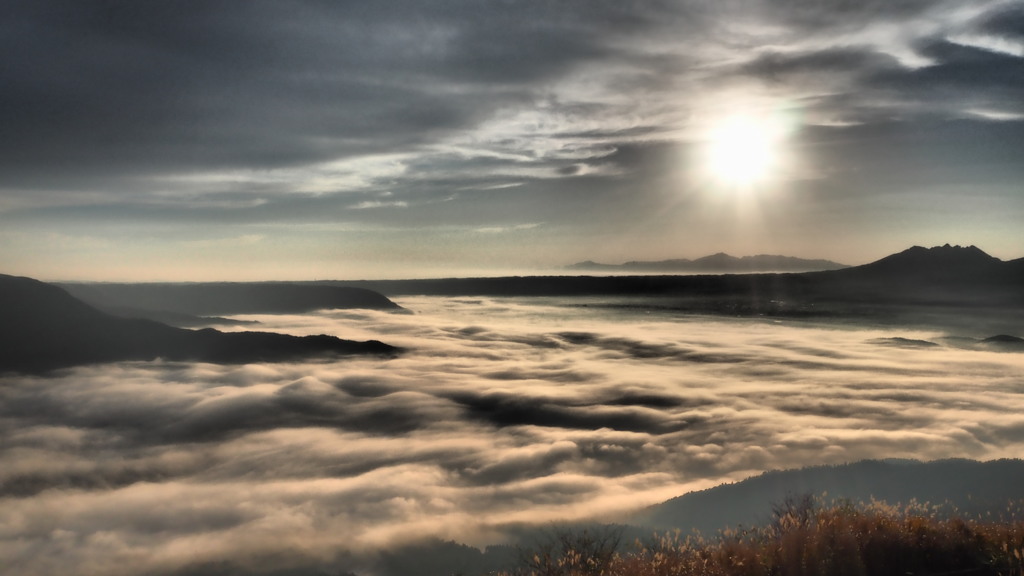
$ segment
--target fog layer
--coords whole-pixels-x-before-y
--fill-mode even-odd
[[[409,298],[397,300],[412,316],[372,311],[327,311],[309,315],[239,316],[272,331],[380,340],[409,349],[398,359],[355,359],[309,364],[214,365],[161,362],[106,365],[67,370],[52,377],[0,377],[0,551],[13,573],[110,575],[170,572],[226,560],[257,572],[296,565],[356,569],[364,555],[429,535],[479,545],[498,542],[515,526],[573,519],[607,519],[677,495],[771,469],[889,457],[983,459],[1020,456],[1024,442],[1024,354],[989,350],[933,332],[669,315],[637,309],[606,310],[579,300]]]

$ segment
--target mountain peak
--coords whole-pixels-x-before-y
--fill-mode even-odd
[[[148,320],[114,317],[75,298],[62,288],[31,279],[0,274],[0,372],[46,372],[54,369],[87,364],[133,360],[151,360],[157,358],[225,363],[289,361],[317,356],[333,357],[363,353],[388,355],[396,353],[398,349],[376,341],[356,342],[323,335],[302,337],[262,332],[221,332],[211,329],[196,331],[176,328]]]
[[[975,246],[946,245],[929,247],[915,246],[852,270],[854,274],[864,273],[881,274],[891,278],[915,278],[925,281],[938,281],[942,279],[955,279],[959,282],[974,280],[999,272],[1005,262],[992,256]]]
[[[967,246],[952,245],[948,244],[927,248],[919,246],[914,246],[901,252],[882,259],[880,262],[891,259],[896,259],[901,261],[914,260],[926,260],[936,263],[942,262],[971,263],[985,263],[1002,262],[997,258],[991,256],[976,246],[972,245]]]

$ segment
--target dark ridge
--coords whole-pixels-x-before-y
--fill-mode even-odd
[[[991,275],[1001,270],[1006,263],[989,255],[975,246],[961,247],[947,244],[939,247],[925,248],[916,246],[854,269],[859,274],[874,274],[891,277],[909,277],[932,280],[947,279],[960,279],[969,274]]]
[[[871,341],[876,344],[900,347],[915,348],[928,348],[939,347],[940,345],[931,341],[916,339],[910,339],[902,337],[889,337],[887,338],[878,338]]]
[[[134,309],[136,314],[145,311],[200,316],[263,313],[301,313],[319,309],[353,309],[402,310],[399,306],[381,294],[365,288],[345,286],[333,286],[310,283],[267,283],[194,283],[184,284],[162,283],[125,284],[117,283],[67,283],[58,284],[72,295],[93,306],[109,312]]]
[[[412,295],[461,296],[573,296],[652,297],[660,300],[643,304],[686,312],[750,316],[819,317],[872,315],[883,319],[892,313],[886,306],[979,307],[1024,310],[1024,259],[1005,262],[986,254],[976,247],[957,247],[947,245],[930,249],[915,247],[866,265],[837,270],[797,273],[694,275],[555,276],[326,282],[320,284],[369,288],[390,296]]]
[[[392,297],[406,295],[463,296],[669,296],[724,297],[739,296],[748,302],[751,294],[768,298],[787,292],[801,292],[810,281],[804,274],[751,274],[747,275],[695,275],[691,276],[669,275],[634,276],[554,276],[424,279],[419,280],[337,281],[329,284],[367,287]]]
[[[223,333],[213,329],[195,331],[171,327],[151,320],[118,318],[100,311],[71,296],[61,288],[28,278],[0,275],[0,371],[43,372],[76,365],[131,360],[147,360],[197,361],[227,363],[269,362],[354,354],[395,354],[399,349],[377,341],[355,342],[324,335],[300,337],[261,332]]]
[[[1000,334],[983,339],[981,343],[991,349],[1006,352],[1024,352],[1024,338],[1006,334]]]
[[[928,248],[916,246],[865,265],[843,270],[818,273],[820,286],[829,296],[863,301],[868,300],[917,304],[941,304],[954,305],[964,303],[979,305],[1021,307],[1024,303],[1024,264],[1019,260],[1005,262],[989,255],[975,246],[962,247],[946,245]]]
[[[1024,339],[1016,336],[1002,334],[986,338],[982,341],[985,343],[1018,344],[1024,344]]]
[[[826,497],[826,502],[835,499],[866,502],[875,499],[893,504],[916,502],[954,506],[957,513],[966,516],[1006,512],[1007,503],[1024,498],[1024,460],[1010,459],[981,462],[971,460],[951,459],[923,463],[912,460],[871,460],[835,466],[819,466],[793,470],[773,471],[732,484],[727,484],[677,497],[647,510],[632,521],[654,527],[688,530],[695,528],[706,534],[712,534],[727,527],[750,526],[762,523],[771,516],[771,506],[792,497],[808,494]]]

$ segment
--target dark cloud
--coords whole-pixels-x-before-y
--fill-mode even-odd
[[[512,342],[532,347],[547,348],[558,348],[563,345],[556,339],[549,335],[541,334],[531,335],[505,334],[493,332],[484,327],[476,326],[471,326],[455,330],[454,331],[458,336],[469,337],[476,341],[486,342],[491,341]]]
[[[1024,7],[1014,4],[1010,4],[998,9],[994,10],[982,18],[977,27],[981,31],[990,33],[1009,38],[1017,39],[1024,38]]]
[[[369,379],[354,377],[356,378],[344,378],[335,385],[348,394],[355,397],[376,398],[381,398],[398,390],[382,379]]]
[[[239,390],[223,397],[202,402],[185,396],[179,397],[164,390],[148,397],[114,391],[102,402],[84,397],[78,402],[68,402],[61,390],[31,385],[9,387],[3,394],[5,401],[0,415],[10,417],[15,415],[56,426],[76,426],[110,433],[139,444],[175,444],[185,442],[215,442],[254,432],[284,428],[318,426],[374,434],[399,435],[413,431],[438,416],[430,407],[430,398],[406,392],[374,392],[372,384],[343,382],[337,388],[324,383],[299,380],[281,387],[272,394]],[[358,396],[349,396],[342,389],[353,389]]]
[[[924,340],[910,339],[899,337],[892,337],[888,338],[881,338],[871,341],[880,345],[889,346],[913,348],[925,348],[939,346],[934,342]]]
[[[929,90],[941,92],[936,97],[952,95],[949,90],[964,104],[981,96],[990,98],[997,97],[1001,99],[1017,94],[1024,79],[1024,74],[1021,70],[1023,58],[976,47],[962,45],[943,39],[930,39],[921,43],[919,51],[922,56],[934,60],[934,64],[910,70],[890,70],[877,75],[870,83],[885,88],[901,91],[910,91],[906,96],[916,97]]]
[[[892,56],[868,47],[837,47],[821,50],[793,53],[768,52],[758,56],[743,66],[744,71],[763,78],[771,82],[789,84],[795,82],[800,83],[823,82],[823,76],[840,76],[848,81],[870,73],[876,74],[883,70],[898,70],[900,66],[897,60]]]
[[[668,395],[661,395],[654,393],[645,393],[642,391],[630,391],[607,401],[607,405],[644,406],[654,408],[672,408],[684,405],[689,405],[688,401],[681,398]]]
[[[472,267],[563,265],[576,259],[641,258],[654,247],[684,244],[692,251],[749,250],[723,230],[747,226],[718,205],[726,202],[697,177],[704,124],[735,111],[783,108],[795,121],[793,156],[801,166],[777,185],[802,200],[765,202],[766,226],[827,241],[834,218],[867,242],[878,242],[879,223],[894,214],[924,226],[910,207],[893,208],[877,198],[915,188],[941,188],[955,178],[997,204],[977,203],[978,220],[1002,218],[998,226],[971,225],[973,233],[1007,239],[1017,201],[1000,196],[1007,185],[1021,176],[1019,163],[1007,162],[1003,136],[979,129],[951,163],[944,149],[961,135],[931,132],[936,122],[1008,121],[994,130],[1020,142],[1021,83],[1017,50],[1019,7],[1001,2],[638,2],[396,2],[385,6],[307,1],[282,5],[270,2],[99,2],[8,2],[0,30],[0,49],[13,56],[1,71],[0,209],[12,266],[48,266],[64,275],[69,267],[47,264],[54,253],[101,259],[107,268],[133,258],[124,247],[134,246],[141,260],[167,258],[161,248],[190,262],[210,258],[209,270],[252,250],[235,239],[276,246],[259,252],[270,270],[304,259],[326,271],[341,256],[354,271],[371,262],[408,271],[408,262],[473,262]],[[947,224],[961,213],[943,196],[931,221]],[[913,137],[911,163],[877,152],[905,147],[902,137]],[[803,250],[807,242],[792,240],[778,252]],[[343,257],[329,247],[350,246]]]
[[[624,355],[629,358],[641,360],[646,359],[669,359],[686,362],[709,363],[735,363],[747,361],[743,356],[726,353],[719,354],[695,351],[677,346],[673,344],[653,343],[618,337],[603,337],[591,333],[563,332],[558,336],[573,344],[593,346]]]
[[[805,414],[839,420],[866,420],[874,422],[888,422],[894,429],[910,429],[927,424],[927,419],[915,418],[912,414],[908,414],[899,402],[867,402],[857,401],[853,398],[821,399],[809,397],[802,398],[773,398],[768,400],[781,411],[796,414]]]
[[[608,56],[608,38],[648,26],[647,14],[604,2],[581,11],[570,5],[543,5],[399,2],[379,7],[305,1],[287,6],[266,2],[135,3],[115,1],[86,4],[52,1],[8,3],[0,43],[12,57],[3,72],[2,117],[6,137],[0,142],[6,183],[64,186],[72,178],[105,178],[237,167],[263,169],[307,164],[349,156],[412,149],[450,131],[471,126],[505,104],[531,102],[533,86],[582,62]]]
[[[804,28],[818,32],[824,29],[834,32],[835,29],[857,29],[874,22],[913,19],[929,12],[941,10],[943,3],[926,0],[905,0],[897,2],[889,2],[885,0],[869,0],[865,1],[845,0],[824,3],[811,0],[787,0],[780,2],[764,3],[763,8],[769,15]]]
[[[521,453],[514,453],[495,462],[489,462],[479,466],[458,469],[464,479],[476,485],[485,486],[496,486],[513,482],[546,476],[563,464],[570,465],[581,457],[579,448],[574,442],[557,443],[546,449]]]
[[[48,490],[70,490],[97,491],[114,490],[141,482],[156,483],[167,482],[176,478],[190,476],[201,472],[209,462],[197,461],[185,466],[169,466],[160,462],[142,463],[131,463],[118,465],[106,462],[95,463],[76,470],[35,471],[24,473],[13,472],[5,476],[0,487],[0,497],[26,498]]]
[[[1018,91],[1023,84],[1020,57],[956,43],[943,37],[918,39],[914,48],[919,57],[927,59],[931,63],[917,67],[908,67],[900,63],[895,56],[870,46],[852,47],[848,46],[807,51],[764,53],[743,65],[742,71],[777,85],[829,88],[833,93],[813,101],[812,108],[852,122],[883,126],[895,118],[904,119],[906,130],[928,130],[928,123],[937,119],[951,121],[964,118],[971,111],[986,110],[1008,113],[1020,112]],[[963,155],[968,162],[978,158],[990,159],[989,150],[982,150],[977,154]],[[863,148],[855,137],[843,140],[856,150]],[[926,162],[941,164],[943,160],[930,156],[923,156]]]
[[[453,400],[465,407],[470,415],[498,427],[521,426],[536,426],[592,430],[605,428],[654,434],[668,433],[689,427],[690,422],[665,417],[650,409],[626,408],[608,408],[597,406],[566,405],[552,399],[531,397],[515,394],[493,394],[479,395],[460,393],[451,396]]]
[[[801,137],[809,157],[840,186],[840,190],[851,193],[855,188],[842,183],[853,184],[858,174],[868,170],[874,170],[871,182],[860,182],[855,189],[861,194],[897,197],[901,194],[928,187],[954,183],[965,185],[984,177],[987,182],[1007,184],[1017,179],[1017,165],[1014,159],[1024,152],[1024,122],[1017,120],[996,120],[963,117],[958,119],[935,118],[917,121],[890,120],[843,127],[824,127],[807,130]],[[978,156],[962,153],[965,149],[978,150]]]
[[[322,383],[310,387],[301,380],[280,388],[271,396],[260,394],[234,396],[221,402],[211,402],[195,407],[187,412],[169,417],[165,426],[148,428],[149,433],[156,434],[163,442],[211,442],[258,431],[311,426],[356,431],[368,434],[397,435],[406,434],[422,427],[437,417],[437,413],[429,408],[429,398],[411,392],[400,392],[352,403],[350,397]]]
[[[486,377],[497,380],[541,380],[549,382],[593,382],[602,379],[599,374],[579,372],[565,369],[557,365],[552,367],[538,367],[538,369],[529,370],[513,368],[482,374]]]

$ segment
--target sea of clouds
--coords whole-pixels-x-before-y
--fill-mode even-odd
[[[584,300],[414,297],[398,300],[414,314],[329,310],[311,315],[239,316],[261,322],[260,329],[300,334],[328,333],[351,339],[378,339],[407,349],[397,358],[358,357],[301,364],[224,365],[153,362],[80,367],[48,376],[0,376],[0,555],[11,574],[175,574],[224,562],[256,572],[302,565],[357,567],[368,554],[430,536],[478,545],[500,542],[511,528],[570,520],[608,520],[683,493],[775,469],[877,458],[1018,457],[1024,448],[1024,355],[958,344],[935,331],[689,316],[642,307],[608,308]]]

